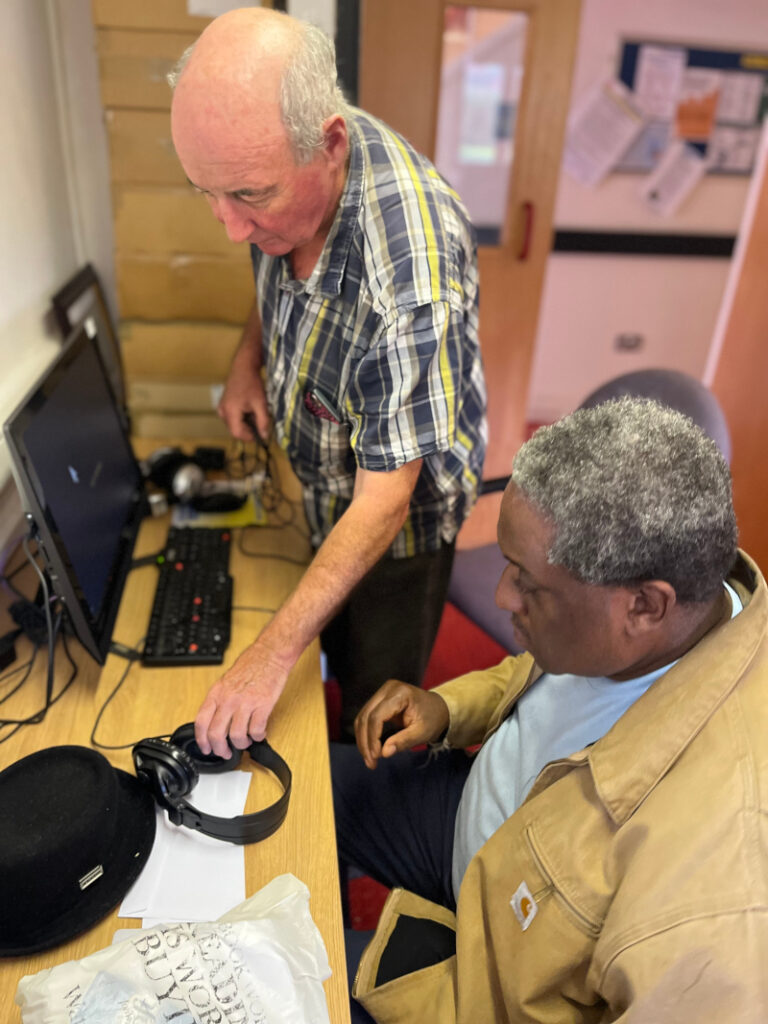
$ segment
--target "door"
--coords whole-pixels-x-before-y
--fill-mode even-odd
[[[554,199],[559,172],[579,20],[579,0],[451,0],[363,0],[358,104],[400,131],[419,150],[430,157],[463,198],[479,234],[480,333],[488,390],[489,442],[484,478],[508,477],[513,456],[524,439],[528,386],[544,270],[550,248]],[[483,497],[460,534],[459,545],[466,548],[494,540],[500,495]]]
[[[710,362],[704,378],[721,402],[731,434],[733,495],[739,531],[739,544],[756,560],[764,575],[768,574],[768,475],[766,471],[765,440],[768,435],[768,414],[765,398],[768,375],[768,310],[765,297],[765,275],[768,262],[768,126],[767,122],[763,132],[758,161],[752,179],[710,356]]]

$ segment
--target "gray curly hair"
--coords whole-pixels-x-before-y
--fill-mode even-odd
[[[325,142],[323,124],[328,118],[337,114],[348,116],[349,108],[337,80],[334,43],[323,31],[310,23],[301,21],[301,40],[286,65],[282,76],[280,103],[282,121],[286,128],[296,164],[309,164]],[[195,48],[194,42],[184,52],[166,77],[171,89],[175,88]]]
[[[714,442],[686,416],[651,400],[626,397],[587,409],[581,409],[550,426],[540,428],[515,457],[511,481],[556,529],[548,558],[551,564],[562,565],[581,581],[598,585],[626,585],[648,579],[663,579],[672,585],[681,603],[705,601],[715,596],[736,557],[737,533],[728,465]]]

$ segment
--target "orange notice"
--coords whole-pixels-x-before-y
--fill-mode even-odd
[[[690,141],[708,141],[713,131],[719,96],[719,89],[700,96],[690,96],[680,102],[677,107],[675,123],[676,137]]]

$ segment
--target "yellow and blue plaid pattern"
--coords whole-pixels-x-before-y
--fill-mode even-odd
[[[305,509],[316,545],[323,540],[351,502],[356,468],[386,472],[419,458],[424,460],[407,521],[390,550],[396,558],[439,548],[441,540],[451,541],[476,498],[487,438],[485,387],[478,338],[478,277],[475,235],[461,201],[429,162],[386,125],[359,110],[348,119],[350,135],[349,171],[336,219],[315,269],[306,282],[293,279],[287,257],[270,257],[251,247],[261,317],[268,400],[278,438],[303,486]]]

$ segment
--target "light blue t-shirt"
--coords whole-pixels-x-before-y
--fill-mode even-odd
[[[524,800],[541,770],[549,762],[568,756],[601,738],[642,694],[672,666],[673,662],[643,676],[620,682],[604,677],[594,678],[546,673],[520,697],[510,715],[482,747],[475,759],[463,790],[455,824],[452,875],[453,890],[457,901],[461,881],[472,857]],[[732,602],[732,617],[743,609],[735,590],[725,583]]]

